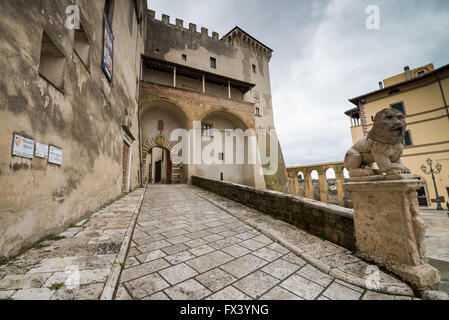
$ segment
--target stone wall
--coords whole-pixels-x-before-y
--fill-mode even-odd
[[[238,202],[276,218],[291,224],[316,236],[322,237],[329,241],[355,252],[356,244],[353,215],[353,210],[344,208],[278,192],[262,190],[246,186],[195,176],[192,179],[192,184],[199,187]]]
[[[0,104],[0,256],[13,256],[44,238],[61,231],[74,222],[119,196],[122,190],[123,125],[138,139],[139,134],[138,119],[138,81],[140,69],[140,56],[143,51],[146,26],[144,21],[139,25],[136,18],[135,1],[116,1],[111,20],[111,27],[115,37],[114,56],[114,75],[113,84],[109,83],[102,69],[104,26],[103,16],[105,1],[42,0],[38,1],[6,0],[0,3]],[[49,164],[47,160],[38,158],[28,159],[12,156],[11,151],[14,132],[44,144],[57,146],[63,149],[62,166]],[[65,68],[55,68],[55,73],[62,73],[63,83],[59,89],[40,73],[41,48],[47,36],[63,57]],[[83,26],[90,45],[85,61],[81,60],[79,53],[75,51],[75,30],[66,28],[67,13],[66,8],[75,3],[79,8]],[[139,187],[140,157],[137,139],[132,145],[130,189]],[[141,16],[145,15],[146,1],[140,0]]]

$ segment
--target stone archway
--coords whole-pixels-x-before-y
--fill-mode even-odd
[[[169,154],[171,165],[171,176],[169,180],[171,184],[180,184],[181,168],[181,162],[179,157],[174,157],[172,153],[174,146],[170,141],[165,141],[164,144],[158,144],[154,139],[150,139],[145,143],[143,144],[142,149],[143,156],[142,157],[142,165],[141,170],[142,178],[141,176],[142,181],[147,181],[147,172],[146,172],[148,157],[150,151],[155,148],[160,148],[167,151]]]

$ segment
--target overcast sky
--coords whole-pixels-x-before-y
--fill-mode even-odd
[[[416,67],[431,63],[437,68],[449,63],[449,0],[386,0],[382,1],[346,0],[317,0],[313,1],[281,0],[149,0],[149,8],[155,10],[158,20],[163,12],[171,16],[171,23],[176,18],[184,19],[185,26],[190,22],[217,32],[222,36],[237,25],[274,50],[270,68],[275,123],[287,166],[344,160],[345,152],[351,147],[350,120],[343,112],[354,107],[347,99],[378,89],[378,81],[402,72],[404,66]],[[368,16],[365,12],[369,5],[377,5],[380,10],[380,30],[368,30],[365,25]]]

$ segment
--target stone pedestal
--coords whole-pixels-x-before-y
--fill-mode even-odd
[[[419,215],[419,207],[417,197],[417,190],[423,186],[424,182],[414,179],[412,175],[400,175],[396,176],[379,176],[351,179],[351,182],[345,185],[352,193],[354,205],[354,218],[358,255],[367,260],[372,261],[397,275],[404,281],[410,284],[414,289],[419,291],[437,287],[440,281],[440,277],[438,271],[429,265],[426,258],[425,239],[425,224]]]

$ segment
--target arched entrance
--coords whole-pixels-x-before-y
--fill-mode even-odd
[[[159,183],[168,184],[185,183],[185,178],[188,165],[183,165],[181,155],[174,153],[174,146],[177,142],[170,141],[171,134],[176,130],[181,129],[187,130],[189,126],[189,121],[186,115],[182,109],[173,103],[165,100],[156,100],[142,106],[140,112],[142,144],[142,167],[141,171],[143,183]]]
[[[146,183],[176,184],[181,182],[181,167],[182,165],[179,159],[172,159],[173,144],[169,141],[167,141],[162,144],[158,144],[154,139],[151,139],[145,143],[142,149],[143,156],[142,180]]]

